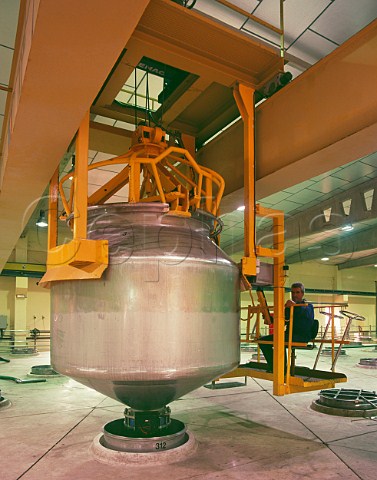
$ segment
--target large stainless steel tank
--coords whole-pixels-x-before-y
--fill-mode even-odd
[[[109,240],[110,264],[101,279],[54,282],[51,289],[52,313],[52,365],[55,370],[128,405],[136,410],[156,410],[237,366],[239,358],[239,272],[236,266],[208,237],[208,227],[198,220],[168,215],[167,204],[112,204],[88,208],[88,237],[92,239],[104,238]]]

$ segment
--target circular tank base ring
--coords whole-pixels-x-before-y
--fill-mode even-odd
[[[176,419],[170,419],[170,423],[164,428],[144,436],[140,437],[136,430],[128,429],[125,425],[125,420],[122,418],[107,423],[103,428],[104,437],[103,438],[103,445],[108,448],[116,451],[120,451],[140,453],[153,453],[160,450],[167,450],[175,448],[187,442],[188,438],[186,434],[186,427],[183,422]]]
[[[323,413],[331,415],[349,417],[364,417],[368,418],[377,415],[377,409],[360,410],[352,409],[337,408],[324,405],[315,400],[310,406],[312,410]]]
[[[136,452],[128,452],[112,450],[104,446],[104,435],[100,434],[95,437],[91,445],[90,449],[95,459],[100,462],[109,465],[132,465],[136,466],[155,465],[160,465],[182,461],[193,454],[194,454],[197,448],[197,444],[195,438],[192,433],[186,430],[187,440],[184,444],[172,449],[144,453]]]

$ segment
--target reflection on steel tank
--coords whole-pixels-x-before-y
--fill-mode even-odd
[[[55,281],[51,288],[52,316],[52,365],[55,370],[137,410],[156,410],[238,366],[240,352],[239,329],[239,270],[232,260],[210,239],[208,226],[197,219],[169,215],[167,204],[140,203],[136,204],[110,204],[88,208],[88,239],[107,239],[109,243],[109,265],[100,280]]]

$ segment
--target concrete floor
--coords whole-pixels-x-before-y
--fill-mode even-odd
[[[318,392],[294,394],[282,397],[271,396],[271,382],[249,379],[247,385],[211,390],[203,387],[171,404],[172,416],[186,423],[198,442],[198,450],[194,455],[179,463],[159,466],[107,466],[93,459],[89,447],[105,422],[122,417],[124,406],[66,377],[39,384],[18,384],[0,379],[1,394],[12,402],[11,408],[0,409],[0,445],[1,459],[0,480],[102,479],[145,479],[153,476],[153,480],[212,479],[309,479],[352,479],[375,480],[377,476],[377,419],[349,418],[325,415],[311,410],[310,405],[318,396]],[[339,358],[338,369],[349,377],[349,383],[339,384],[339,388],[357,388],[377,390],[377,370],[356,367],[361,358],[377,356],[374,348],[347,349],[347,356]],[[11,363],[0,363],[0,374],[25,378],[32,365],[50,364],[48,352],[34,357],[15,358],[10,355]],[[310,366],[313,362],[316,352],[298,351],[298,364]],[[329,369],[330,359],[321,357],[319,368]],[[242,383],[243,378],[222,380],[225,386],[231,382]],[[242,354],[242,361],[246,361],[252,354]]]

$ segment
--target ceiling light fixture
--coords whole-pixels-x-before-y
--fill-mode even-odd
[[[27,295],[25,294],[16,294],[16,298],[21,299],[26,299],[27,297]]]
[[[321,258],[321,261],[325,261],[323,262],[328,261],[329,261],[329,257],[325,257]]]
[[[38,220],[37,219],[36,225],[43,228],[48,226],[46,215],[44,210],[40,210],[40,214]]]
[[[237,209],[237,211],[244,211],[245,210],[245,206],[243,204],[241,207],[240,205]]]
[[[71,169],[69,173],[71,173],[70,177],[69,175],[69,180],[73,180],[73,175],[75,168],[75,155],[73,155],[71,161]]]
[[[342,229],[340,230],[345,231],[351,231],[355,228],[350,224],[346,224],[340,228]]]
[[[374,267],[377,267],[377,264],[375,264]]]

